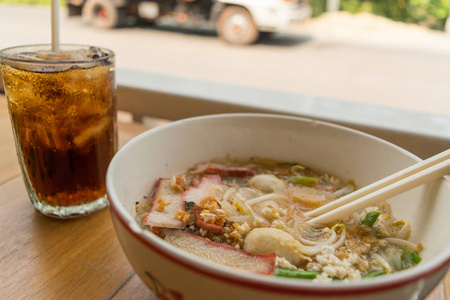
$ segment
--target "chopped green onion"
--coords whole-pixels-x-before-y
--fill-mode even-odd
[[[275,274],[276,276],[283,277],[293,278],[306,279],[314,279],[321,273],[319,272],[309,271],[293,270],[278,268]]]
[[[290,177],[286,178],[287,181],[292,183],[304,185],[308,186],[313,185],[318,182],[319,179],[318,178],[302,176],[298,176],[294,177]]]
[[[322,177],[321,180],[322,182],[326,184],[330,184],[328,180],[326,178]]]
[[[421,261],[421,258],[418,252],[416,251],[415,251],[411,253],[407,252],[407,246],[405,246],[402,251],[401,257],[402,267],[405,269],[417,264]]]
[[[278,163],[277,164],[277,165],[284,166],[294,166],[299,164],[295,162],[280,162]]]
[[[370,211],[361,222],[362,225],[365,225],[369,227],[372,227],[374,223],[375,223],[377,219],[380,214],[380,212],[372,211]]]
[[[367,274],[363,276],[364,280],[366,278],[371,278],[386,274],[386,271],[384,270],[378,270],[380,271],[375,271]]]
[[[402,251],[401,258],[404,259],[404,258],[407,253],[407,246],[405,245]]]
[[[417,251],[415,251],[411,253],[412,260],[414,264],[418,264],[422,259]]]
[[[333,281],[339,281],[342,279],[338,278],[340,277],[334,276],[332,278]]]

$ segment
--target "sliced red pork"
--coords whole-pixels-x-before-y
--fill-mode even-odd
[[[215,243],[205,238],[200,237],[181,230],[171,229],[166,229],[162,231],[161,236],[169,243],[187,252],[195,255],[204,259],[235,268],[268,275],[272,275],[275,269],[276,255],[272,253],[264,255],[256,254],[252,254],[247,252],[227,245]]]
[[[221,177],[218,175],[206,175],[201,178],[200,183],[194,187],[187,189],[183,196],[183,200],[187,202],[192,202],[199,205],[202,200],[210,197],[214,197],[217,200],[223,197],[223,195],[227,189],[227,187],[221,184]]]
[[[221,184],[221,177],[218,175],[206,175],[201,178],[200,182],[197,186],[189,188],[183,195],[183,201],[190,202],[194,203],[194,211],[196,223],[199,227],[210,232],[214,233],[218,233],[222,231],[222,226],[216,224],[210,223],[205,222],[201,217],[201,215],[203,208],[201,205],[203,200],[208,199],[213,199],[218,202],[223,196],[225,192],[228,188]]]
[[[195,170],[192,172],[195,174],[217,174],[223,177],[244,177],[256,175],[255,174],[254,170],[248,167],[233,167],[218,163],[203,163],[197,165]]]
[[[203,208],[198,206],[195,203],[194,205],[194,214],[197,226],[206,230],[213,233],[219,233],[222,231],[223,227],[217,224],[210,223],[206,223],[201,217],[201,213]]]
[[[156,227],[175,228],[183,229],[186,225],[186,221],[184,217],[185,211],[185,202],[183,199],[183,192],[175,190],[171,188],[170,179],[166,178],[160,178],[157,183],[154,199],[151,210],[144,221],[143,225],[148,225]]]

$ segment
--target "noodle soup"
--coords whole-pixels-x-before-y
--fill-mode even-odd
[[[394,273],[412,267],[420,262],[422,245],[410,242],[411,226],[408,221],[395,218],[387,201],[350,215],[336,223],[324,225],[309,225],[306,213],[354,191],[355,187],[352,179],[344,181],[329,174],[315,171],[297,162],[281,162],[268,159],[253,158],[244,162],[227,158],[196,165],[182,174],[175,174],[168,178],[160,178],[156,183],[153,192],[135,205],[140,225],[171,244],[196,256],[231,267],[268,275],[305,279],[324,282],[335,280],[356,280]]]

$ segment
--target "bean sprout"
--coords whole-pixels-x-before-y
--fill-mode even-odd
[[[413,251],[417,251],[417,245],[413,243],[412,242],[397,238],[385,238],[384,240],[393,245],[400,246],[398,247],[402,248],[405,246],[407,247],[408,251],[413,252]]]

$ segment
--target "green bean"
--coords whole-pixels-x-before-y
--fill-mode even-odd
[[[367,274],[363,276],[363,279],[367,278],[371,278],[386,274],[386,271],[384,270],[378,270],[380,271],[375,271]]]
[[[276,276],[283,277],[293,278],[306,279],[315,279],[318,274],[319,276],[320,272],[309,271],[293,270],[278,268],[275,274]]]

